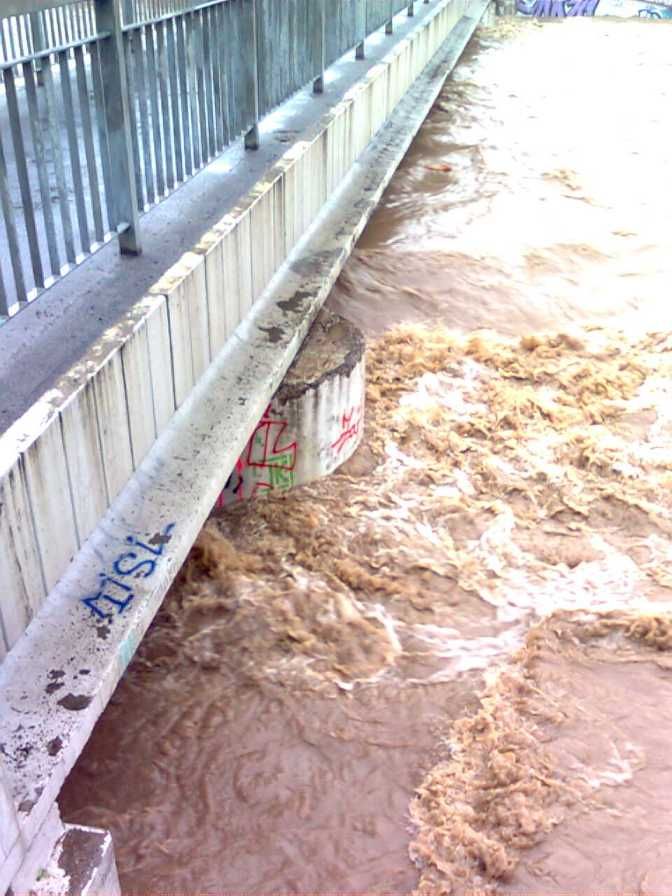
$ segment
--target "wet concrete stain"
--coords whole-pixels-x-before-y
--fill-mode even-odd
[[[75,695],[70,693],[57,702],[59,705],[68,710],[75,711],[81,711],[89,706],[93,699],[91,695]]]
[[[61,737],[57,736],[48,742],[47,747],[47,751],[49,756],[53,757],[57,756],[60,752],[63,745]]]
[[[286,312],[299,312],[303,307],[306,301],[312,297],[312,293],[305,290],[297,290],[291,298],[286,300],[277,302],[277,307]]]
[[[285,334],[283,329],[276,326],[266,327],[259,327],[260,331],[267,334],[268,340],[271,344],[276,344],[280,342]]]

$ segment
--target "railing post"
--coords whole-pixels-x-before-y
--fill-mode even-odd
[[[250,150],[255,150],[259,148],[259,129],[258,125],[259,117],[259,90],[258,57],[258,26],[257,7],[256,0],[251,0],[252,6],[253,36],[253,45],[251,49],[253,61],[253,79],[254,83],[253,87],[254,97],[254,124],[244,136],[244,148]]]
[[[390,35],[393,33],[393,22],[395,11],[395,0],[390,0],[390,15],[389,19],[386,23],[385,28],[385,34]]]
[[[413,17],[415,13],[414,12],[414,0],[409,0],[407,12],[408,17]]]
[[[324,92],[324,73],[326,65],[326,0],[318,0],[320,21],[319,28],[320,60],[320,73],[315,79],[313,83],[313,93],[320,94]]]
[[[123,20],[122,24],[125,26],[131,25],[134,21],[133,0],[122,0]]]
[[[110,34],[100,42],[101,73],[104,91],[104,104],[110,165],[109,180],[112,186],[111,194],[106,197],[112,225],[117,229],[121,254],[137,254],[141,253],[138,204],[133,164],[129,108],[129,93],[124,53],[120,0],[94,0],[97,32]]]
[[[46,49],[46,44],[42,11],[31,11],[29,15],[30,28],[32,37],[33,51],[36,54]],[[43,86],[44,82],[43,69],[44,63],[49,64],[49,60],[40,59],[35,61],[35,66],[36,78],[38,86]]]
[[[355,59],[360,60],[365,58],[366,19],[366,0],[360,0],[358,5],[360,21],[357,23],[362,27],[357,31],[363,35],[362,40],[355,46]]]

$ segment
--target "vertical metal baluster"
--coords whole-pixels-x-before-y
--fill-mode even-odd
[[[145,56],[142,44],[142,34],[147,26],[143,26],[135,29],[131,32],[131,45],[134,69],[134,78],[138,101],[138,112],[142,142],[144,165],[144,180],[147,202],[152,205],[155,201],[154,178],[147,94],[147,81],[144,60]]]
[[[45,10],[43,23],[45,34],[45,38],[47,46],[53,46],[55,42],[54,40],[53,17],[53,9]]]
[[[393,21],[395,13],[395,0],[389,0],[389,18],[385,25],[385,33],[389,35],[393,34],[393,29],[394,25]]]
[[[165,178],[165,169],[163,156],[161,126],[161,118],[159,106],[159,86],[156,59],[154,25],[148,25],[145,29],[145,33],[147,60],[148,84],[151,113],[151,124],[153,139],[156,182],[157,193],[160,198],[165,196],[166,191]]]
[[[21,50],[20,33],[20,17],[16,16],[9,19],[10,33],[10,40],[11,44],[10,51],[10,60],[12,61],[17,58],[20,58],[22,54]]]
[[[26,17],[22,15],[15,18],[16,25],[17,57],[30,55],[30,49],[28,45],[25,24]]]
[[[407,13],[408,17],[413,17],[415,13],[414,10],[414,0],[409,0]]]
[[[61,45],[62,41],[61,27],[59,15],[59,10],[60,9],[56,8],[51,10],[53,14],[52,19],[52,24],[53,28],[54,36],[53,46]]]
[[[124,26],[130,26],[131,24],[135,24],[135,19],[132,0],[123,0],[122,7],[122,20]]]
[[[171,127],[168,82],[168,65],[166,51],[165,29],[166,25],[165,21],[159,21],[156,26],[157,50],[157,68],[162,114],[162,124],[166,163],[166,182],[168,190],[172,190],[175,185],[173,150],[173,131]]]
[[[254,150],[259,148],[259,76],[258,67],[259,63],[258,56],[258,25],[256,4],[256,0],[249,0],[252,6],[253,40],[249,52],[253,60],[253,116],[254,124],[245,135],[244,140],[244,145],[246,149]]]
[[[4,282],[2,274],[2,268],[0,268],[0,317],[9,317],[9,306],[6,288]]]
[[[215,133],[215,121],[214,110],[215,106],[214,91],[214,74],[210,42],[210,33],[212,33],[212,8],[202,10],[203,32],[203,54],[206,114],[208,126],[208,157],[213,158],[217,151],[217,141]]]
[[[48,122],[60,212],[61,221],[66,257],[69,262],[75,263],[76,259],[70,210],[62,153],[60,127],[60,118],[56,102],[51,65],[51,57],[48,57],[48,63],[44,69],[45,92],[47,102]]]
[[[40,288],[44,287],[44,277],[36,226],[35,217],[28,171],[26,160],[26,148],[21,126],[21,120],[15,82],[14,72],[12,68],[5,68],[2,73],[7,103],[8,116],[21,199],[32,268],[36,285]]]
[[[125,42],[125,58],[127,77],[129,123],[131,138],[133,172],[136,188],[137,206],[139,211],[143,211],[145,207],[145,187],[140,156],[139,143],[140,138],[136,112],[137,90],[135,86],[136,81],[134,69],[131,36],[130,32],[127,32]]]
[[[77,22],[78,36],[78,40],[84,40],[87,35],[87,31],[85,21],[85,11],[83,3],[79,2],[75,8],[75,13]]]
[[[175,31],[179,19],[167,22],[167,41],[168,71],[170,87],[171,112],[173,132],[173,145],[175,156],[176,179],[179,183],[185,179],[185,173],[183,157],[182,140],[180,121],[180,100],[176,64],[176,52]]]
[[[98,141],[101,163],[104,191],[105,198],[111,195],[110,163],[106,128],[105,124],[104,93],[100,66],[99,47],[98,41],[90,44],[90,67],[92,79],[95,109],[95,116],[98,134]],[[117,222],[113,222],[106,198],[106,212],[108,220],[108,230],[114,230]]]
[[[20,18],[20,39],[22,55],[24,56],[28,56],[32,53],[30,36],[29,17],[23,14]]]
[[[235,59],[240,59],[245,51],[238,38],[238,27],[241,21],[242,0],[238,2],[227,2],[222,11],[226,37],[222,47],[222,62],[225,67],[227,92],[224,100],[229,126],[230,140],[240,134],[247,125],[246,102],[238,101],[239,94],[236,89],[241,84],[241,80],[234,68]]]
[[[218,64],[220,76],[221,107],[223,136],[224,144],[228,145],[234,138],[234,129],[235,125],[232,119],[229,104],[231,89],[230,80],[231,76],[230,65],[232,53],[229,42],[231,37],[230,24],[230,2],[219,6],[219,22],[217,46]]]
[[[93,18],[93,11],[92,0],[87,0],[86,7],[85,5],[87,20],[87,31],[90,37],[96,35],[96,30]]]
[[[40,12],[34,12],[30,14],[30,23],[34,53],[36,54],[46,49],[44,21],[44,14]],[[38,84],[42,85],[43,81],[41,72],[43,63],[41,59],[35,59],[35,69],[37,73]]]
[[[103,224],[97,165],[93,140],[93,130],[89,102],[89,97],[83,48],[79,46],[74,49],[79,104],[82,126],[82,130],[91,200],[92,211],[95,235],[97,241],[102,242],[104,238],[104,228]]]
[[[66,43],[65,35],[63,28],[63,19],[62,17],[63,11],[62,7],[59,7],[54,10],[57,30],[57,39],[56,41],[57,45],[62,45]]]
[[[185,166],[185,175],[189,176],[196,168],[195,160],[192,153],[192,141],[190,133],[189,104],[189,99],[187,81],[187,57],[185,45],[185,32],[187,28],[186,20],[189,14],[185,14],[176,19],[177,37],[177,67],[180,84],[180,99],[182,130],[184,144]]]
[[[87,212],[85,203],[78,143],[75,122],[75,112],[70,79],[68,51],[64,50],[58,54],[65,123],[70,161],[71,173],[75,196],[75,202],[81,248],[84,253],[89,254],[91,248],[90,243]]]
[[[201,159],[199,141],[198,96],[195,50],[194,46],[196,26],[194,20],[194,13],[190,11],[185,18],[185,24],[187,28],[187,39],[186,43],[187,55],[187,79],[189,87],[189,109],[191,120],[192,152],[195,170],[201,168]]]
[[[320,71],[319,75],[314,79],[313,86],[313,92],[319,94],[324,93],[324,73],[326,66],[326,0],[318,0],[319,5],[318,10],[320,20],[318,38],[320,60],[319,58]]]
[[[214,96],[215,136],[217,147],[220,151],[228,143],[226,115],[224,109],[224,99],[226,95],[226,86],[224,81],[226,72],[225,68],[222,64],[222,57],[221,52],[223,32],[222,4],[213,8],[213,25],[212,32],[214,44],[212,48],[213,70],[213,88]]]
[[[356,31],[357,35],[361,35],[361,39],[357,44],[355,48],[355,58],[361,60],[365,58],[366,19],[366,0],[357,0],[357,22]]]
[[[124,254],[137,254],[141,252],[137,194],[132,168],[132,147],[128,103],[128,91],[119,0],[96,0],[96,28],[99,33],[110,32],[112,36],[101,42],[100,57],[105,96],[106,123],[111,169],[112,193],[107,197],[108,209],[112,206],[113,216],[117,222],[120,251]],[[126,226],[120,232],[118,226],[122,223]]]
[[[18,301],[21,303],[26,301],[27,297],[14,215],[8,181],[7,169],[1,133],[0,136],[0,205],[2,209],[9,248],[10,257]],[[0,311],[5,314],[9,314],[10,307],[5,297],[4,307]]]
[[[5,19],[0,19],[0,48],[2,55],[2,60],[6,62],[9,61],[9,56],[10,52],[9,49],[8,36],[6,36],[6,27],[8,30],[9,24],[9,20]]]
[[[26,61],[23,65],[23,70],[28,108],[28,115],[37,171],[41,203],[51,271],[54,277],[58,277],[60,273],[60,264],[55,226],[54,222],[47,164],[44,148],[35,80],[31,63]]]
[[[64,44],[69,44],[73,42],[74,38],[72,16],[72,6],[67,6],[62,7],[65,38]]]
[[[204,53],[203,40],[204,26],[202,10],[194,12],[194,57],[196,88],[198,97],[201,164],[205,165],[209,159],[205,87],[204,68]]]

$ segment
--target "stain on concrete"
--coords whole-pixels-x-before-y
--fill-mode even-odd
[[[53,681],[45,687],[45,692],[49,695],[55,692],[64,686],[64,682]]]
[[[155,533],[149,541],[149,544],[154,545],[152,546],[164,545],[170,542],[172,535],[170,534],[165,534]]]
[[[88,695],[76,695],[69,693],[60,700],[58,702],[59,705],[68,710],[76,711],[80,711],[88,707],[92,700],[92,696]]]
[[[305,258],[299,259],[292,263],[291,270],[299,276],[303,278],[310,276],[317,273],[321,273],[325,265],[329,270],[341,255],[341,249],[333,249],[314,252]]]
[[[57,755],[61,750],[63,745],[61,737],[57,736],[48,742],[47,747],[47,751],[49,755],[53,757]]]
[[[268,337],[268,341],[272,343],[272,344],[276,344],[280,342],[284,336],[284,332],[282,328],[276,326],[272,326],[267,328],[259,327],[260,331],[266,333]]]
[[[50,670],[48,674],[49,679],[53,681],[64,677],[65,675],[64,670]]]
[[[276,303],[281,310],[287,312],[297,312],[301,310],[304,305],[306,300],[311,298],[312,294],[306,290],[297,290],[292,297],[284,301],[280,301]]]

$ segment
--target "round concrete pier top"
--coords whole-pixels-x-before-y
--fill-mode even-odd
[[[276,398],[281,402],[295,399],[309,390],[319,388],[326,379],[341,376],[349,376],[364,356],[365,342],[363,334],[350,322],[333,312],[323,309],[318,315],[310,331],[276,394]]]

